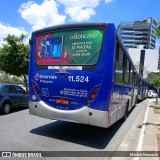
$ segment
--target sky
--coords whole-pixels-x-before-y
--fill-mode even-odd
[[[4,42],[3,39],[9,34],[13,34],[18,36],[22,33],[26,34],[27,39],[31,37],[31,33],[36,30],[47,27],[62,24],[76,23],[87,22],[110,22],[114,23],[116,27],[122,22],[133,22],[139,20],[143,20],[153,16],[156,20],[160,20],[160,0],[32,0],[34,1],[26,0],[13,0],[15,1],[7,0],[0,0],[0,48]],[[160,45],[160,40],[157,40],[157,46]]]

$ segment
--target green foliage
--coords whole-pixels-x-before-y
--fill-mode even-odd
[[[160,85],[160,73],[155,73],[155,75],[151,80],[151,84],[152,84],[154,88],[158,88],[157,91],[156,104],[157,106],[158,102],[158,97]]]
[[[14,76],[13,76],[10,81],[12,82],[10,83],[19,84],[23,84],[24,83],[22,79],[20,77]]]
[[[160,73],[152,73],[154,72],[148,74],[148,78],[150,81],[150,83],[154,86],[152,87],[159,88],[160,88]]]
[[[160,73],[158,72],[159,73],[152,72],[150,73],[149,73],[146,80],[149,82],[150,82],[151,85],[155,88],[156,88],[160,87]]]
[[[160,88],[160,77],[156,77],[151,80],[151,85],[152,83],[153,87],[158,88]]]
[[[159,28],[155,31],[155,35],[159,38],[160,38],[160,28]]]
[[[6,73],[4,74],[3,75],[0,79],[0,83],[10,83],[10,81],[9,77]]]
[[[160,19],[158,22],[158,27],[156,31],[155,30],[155,34],[159,39],[160,37]]]
[[[8,35],[4,40],[8,43],[4,45],[3,46],[0,50],[0,69],[4,71],[9,74],[18,76],[27,75],[28,73],[29,54],[29,45],[24,44],[23,41],[23,40],[25,36],[23,34],[19,37],[17,37],[13,35]]]
[[[12,76],[12,79],[11,76],[7,75],[9,74],[4,73],[2,77],[0,79],[0,83],[9,83],[12,84],[12,83],[16,84],[14,83],[19,84],[24,84],[23,80],[22,79],[22,78],[16,76]]]
[[[151,82],[152,79],[156,77],[156,73],[152,72],[150,72],[149,74],[148,72],[147,79],[145,79],[149,82]]]
[[[28,75],[29,56],[29,45],[22,42],[24,41],[25,35],[23,34],[19,37],[17,37],[13,35],[9,35],[3,40],[7,43],[6,44],[5,43],[1,49],[0,47],[0,70],[2,70],[7,73],[11,75],[19,76],[23,76],[24,78],[24,82],[26,85],[26,89],[28,92],[27,86],[27,82],[26,75]]]

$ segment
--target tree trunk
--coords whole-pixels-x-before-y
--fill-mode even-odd
[[[26,75],[23,75],[24,79],[25,89],[26,87],[26,91],[28,94],[28,87]]]

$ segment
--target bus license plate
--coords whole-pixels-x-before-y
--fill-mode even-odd
[[[70,101],[68,99],[58,98],[56,100],[57,105],[58,104],[60,104],[69,105]]]

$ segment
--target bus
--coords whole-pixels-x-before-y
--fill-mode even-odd
[[[29,113],[40,117],[57,120],[73,122],[107,128],[119,120],[127,117],[129,111],[136,103],[138,95],[138,84],[139,76],[129,55],[117,33],[115,25],[111,23],[85,23],[81,24],[71,24],[54,26],[38,30],[32,33],[30,41],[30,49],[29,78]]]
[[[148,92],[150,88],[151,84],[150,86],[150,83],[141,77],[139,79],[139,87],[138,96],[138,100],[141,101],[148,97]]]

